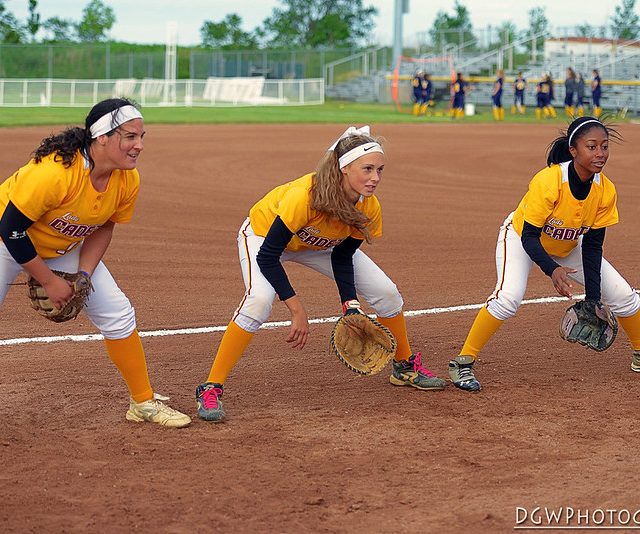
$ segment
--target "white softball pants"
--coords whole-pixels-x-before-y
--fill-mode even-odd
[[[96,326],[106,339],[123,339],[129,337],[136,327],[135,312],[130,302],[121,290],[102,261],[97,266],[91,278],[94,291],[91,292],[84,310],[92,322]],[[6,248],[5,244],[0,241],[0,305],[3,303],[11,284],[22,270],[22,266],[15,261]],[[65,272],[77,272],[81,246],[77,246],[65,255],[45,260],[48,266],[53,269]],[[25,305],[28,299],[25,294]]]
[[[500,229],[496,249],[497,284],[494,291],[487,301],[487,309],[496,319],[503,320],[512,317],[518,309],[525,294],[529,274],[534,263],[523,248],[520,237],[512,227],[512,212],[505,220]],[[633,315],[640,309],[640,297],[619,273],[603,257],[601,268],[601,298],[616,316],[625,317]],[[584,286],[584,275],[582,263],[582,235],[576,247],[565,257],[550,256],[561,266],[572,268],[578,272],[569,275],[574,281]]]
[[[257,263],[257,254],[265,238],[255,235],[247,217],[238,234],[238,247],[240,263],[246,290],[244,297],[233,315],[233,321],[247,332],[255,333],[270,316],[276,293],[274,289],[262,273]],[[403,300],[396,286],[384,272],[365,254],[361,250],[357,250],[353,257],[355,284],[357,293],[372,307],[378,316],[386,318],[395,316],[402,311]],[[304,265],[334,280],[331,262],[331,249],[324,250],[305,250],[294,252],[285,250],[280,259],[281,263],[292,262]]]

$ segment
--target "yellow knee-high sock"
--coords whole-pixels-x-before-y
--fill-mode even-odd
[[[540,120],[542,116],[542,108],[537,107],[535,110],[536,119]]]
[[[389,318],[376,317],[381,324],[389,329],[395,337],[397,344],[395,359],[397,361],[409,359],[412,353],[408,338],[404,314],[402,312],[393,317]]]
[[[456,112],[456,118],[464,118],[465,114],[465,112],[463,108],[458,108]]]
[[[494,120],[498,121],[500,118],[500,113],[498,108],[494,106],[493,108],[492,106],[492,112]]]
[[[553,106],[549,106],[548,108],[549,112],[549,115],[554,118],[558,116],[557,115],[554,107]]]
[[[598,118],[601,116],[602,112],[602,108],[600,107],[594,107],[594,115],[597,119]]]
[[[420,104],[419,103],[415,103],[413,106],[412,114],[415,116],[419,115],[420,108]]]
[[[481,309],[477,315],[460,352],[460,355],[472,356],[475,361],[479,352],[504,322],[496,318],[490,314],[485,306]]]
[[[510,110],[511,114],[515,114],[516,112],[516,106],[514,105],[512,105]]]
[[[237,362],[252,339],[254,334],[246,331],[237,325],[235,322],[231,321],[228,326],[223,336],[209,374],[207,381],[223,384],[229,374]]]
[[[499,109],[499,120],[504,120],[505,115],[505,111],[503,107],[502,107],[500,108]]]
[[[105,339],[106,348],[110,359],[118,369],[126,384],[129,390],[131,398],[137,402],[143,402],[153,398],[153,390],[150,384],[144,352],[137,329],[130,336],[124,339]]]
[[[634,350],[640,350],[640,310],[633,315],[628,317],[616,317],[620,325],[625,331]]]
[[[520,113],[524,115],[526,112],[526,106],[523,105],[521,108],[521,109]]]
[[[421,115],[425,115],[428,107],[428,104],[425,103],[420,106],[420,113]]]
[[[584,116],[584,108],[583,106],[579,106],[577,110],[577,114],[579,118],[580,117]]]

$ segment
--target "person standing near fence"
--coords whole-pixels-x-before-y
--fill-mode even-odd
[[[434,104],[433,99],[433,83],[431,80],[431,76],[429,73],[425,72],[423,76],[422,87],[422,93],[421,98],[422,102],[420,111],[421,115],[427,114],[429,107],[433,107]]]
[[[573,117],[574,113],[574,95],[576,91],[577,82],[576,79],[576,75],[573,69],[569,67],[566,72],[565,85],[565,100],[564,98],[565,113],[567,117]]]
[[[546,76],[546,80],[549,90],[547,102],[547,111],[549,116],[553,118],[557,117],[557,116],[553,102],[555,98],[554,81],[551,73],[544,75]]]
[[[592,73],[591,89],[592,99],[592,105],[593,115],[597,118],[601,117],[602,112],[601,103],[600,104],[601,96],[601,80],[598,69],[594,69]]]
[[[585,87],[585,83],[583,75],[578,71],[576,81],[576,93],[577,97],[576,106],[577,116],[580,117],[584,116],[584,105]]]
[[[549,116],[550,89],[548,81],[548,77],[545,73],[536,85],[536,111],[535,109],[536,119],[540,120],[544,114],[544,118],[548,118]]]
[[[422,97],[423,75],[422,70],[417,70],[414,75],[411,82],[412,91],[413,107],[412,112],[414,116],[419,116],[422,103]]]
[[[465,114],[464,105],[465,107],[465,97],[467,90],[468,84],[464,79],[463,72],[458,72],[455,80],[451,87],[452,99],[452,107],[450,111],[451,118],[464,118]]]
[[[492,91],[492,105],[493,117],[495,121],[500,121],[504,120],[504,109],[502,105],[502,97],[504,81],[504,72],[501,68],[496,71],[496,77]]]
[[[524,99],[525,91],[527,86],[527,82],[523,75],[522,71],[519,71],[517,77],[513,82],[514,98],[514,102],[511,108],[511,113],[515,114],[516,110],[521,114],[525,115],[526,109]]]

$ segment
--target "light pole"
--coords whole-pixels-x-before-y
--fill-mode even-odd
[[[403,43],[403,39],[402,35],[403,31],[402,22],[402,16],[409,12],[409,0],[394,0],[394,22],[393,45],[393,66],[397,65],[400,57],[402,55]]]

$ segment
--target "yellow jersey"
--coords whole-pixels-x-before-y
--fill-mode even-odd
[[[139,188],[140,178],[137,170],[113,170],[105,192],[99,192],[94,189],[89,176],[90,171],[88,162],[79,151],[73,164],[67,168],[52,154],[43,158],[40,163],[36,163],[33,159],[0,184],[0,213],[4,212],[10,200],[26,217],[34,222],[27,232],[39,256],[46,260],[65,254],[109,220],[118,223],[129,222],[132,217]]]
[[[512,224],[518,234],[522,235],[524,220],[532,225],[542,229],[541,244],[551,256],[566,257],[575,247],[580,236],[592,229],[602,228],[616,224],[619,220],[616,202],[617,195],[614,184],[602,173],[595,173],[588,196],[583,200],[577,200],[570,191],[568,171],[569,162],[551,165],[537,173],[530,182],[528,190],[513,215]]]
[[[296,251],[306,248],[316,250],[326,249],[337,245],[350,236],[363,241],[364,236],[360,231],[310,207],[311,197],[310,191],[315,173],[310,173],[300,178],[277,187],[267,194],[252,207],[249,214],[251,226],[256,235],[265,236],[277,215],[294,235],[287,246],[287,250]],[[366,198],[361,197],[355,207],[371,220],[369,227],[372,239],[382,236],[382,220],[380,203],[374,195]]]

